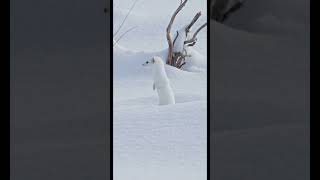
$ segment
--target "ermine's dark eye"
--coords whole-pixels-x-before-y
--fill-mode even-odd
[[[148,62],[147,60],[146,64],[150,63]]]

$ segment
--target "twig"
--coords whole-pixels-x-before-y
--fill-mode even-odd
[[[179,33],[180,32],[176,31],[177,34],[173,42],[173,44],[174,46],[175,42],[179,35]]]
[[[185,57],[184,57],[181,55],[177,57],[176,62],[176,67],[179,67],[184,60]]]
[[[124,24],[129,15],[133,9],[135,5],[138,0],[135,0],[133,4],[126,15],[122,22],[115,33],[114,35],[113,33],[113,37],[115,37],[120,30]]]
[[[186,28],[186,33],[188,33],[189,32],[191,28],[194,24],[199,18],[201,15],[201,11],[197,13],[194,17],[191,22]]]
[[[196,41],[193,42],[187,45],[188,46],[194,46],[196,43]]]
[[[124,32],[114,43],[113,46],[119,42],[124,35],[136,28],[138,27],[136,26],[134,27],[133,27]]]
[[[168,42],[169,50],[168,48],[168,53],[167,64],[172,65],[173,48],[173,44],[170,33],[172,25],[174,21],[176,16],[181,10],[185,5],[186,4],[188,0],[184,0],[178,7],[173,14],[167,27],[166,32],[166,37]]]
[[[186,62],[183,62],[182,64],[178,66],[178,67],[180,70],[182,66],[186,64]]]
[[[184,44],[192,43],[196,41],[196,37],[199,32],[207,25],[207,22],[205,23],[197,29],[195,33],[194,33],[192,38],[188,40],[184,41]]]

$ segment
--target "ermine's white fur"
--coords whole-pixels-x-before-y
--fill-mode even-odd
[[[152,68],[153,78],[154,82],[153,87],[154,91],[156,89],[158,94],[159,100],[159,105],[162,105],[175,104],[175,101],[174,94],[170,85],[170,82],[165,71],[164,64],[163,60],[159,57],[156,56],[151,59],[151,60],[144,63],[143,65],[146,66],[151,66]]]

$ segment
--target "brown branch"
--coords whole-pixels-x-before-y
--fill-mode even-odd
[[[201,15],[201,11],[197,13],[194,17],[191,22],[186,28],[185,30],[187,34],[189,32],[191,28],[194,24],[199,18]]]
[[[168,53],[167,64],[172,65],[173,49],[173,44],[170,33],[172,25],[174,21],[176,16],[181,10],[185,5],[186,4],[188,0],[184,0],[178,7],[173,14],[167,27],[166,32],[166,37],[168,42],[169,50],[168,48]]]
[[[178,68],[181,69],[181,68],[185,63],[186,65],[185,59],[186,61],[186,57],[191,57],[191,55],[188,55],[186,50],[182,51],[184,52],[175,52],[174,55],[173,60],[174,58],[173,66]]]
[[[184,63],[184,59],[186,59],[182,56],[178,56],[176,60],[176,67],[179,67],[180,66],[183,61]]]
[[[197,29],[195,33],[194,33],[192,38],[188,40],[184,41],[184,45],[185,44],[196,42],[197,37],[196,39],[196,37],[199,32],[206,26],[207,26],[207,22],[205,23]]]

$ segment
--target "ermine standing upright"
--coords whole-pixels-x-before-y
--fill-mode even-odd
[[[154,81],[153,86],[153,90],[155,90],[156,89],[158,94],[159,100],[159,105],[162,105],[175,104],[175,99],[173,91],[170,85],[170,82],[165,71],[164,64],[163,60],[159,57],[155,56],[150,61],[146,61],[143,65],[144,66],[150,66],[152,67],[153,79]]]

